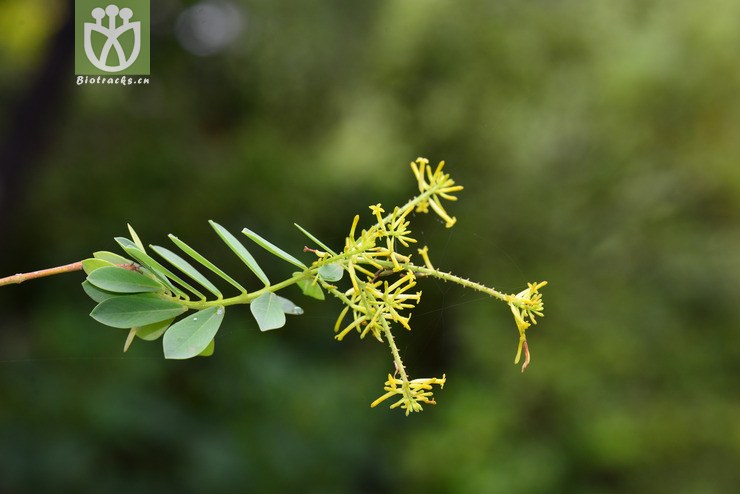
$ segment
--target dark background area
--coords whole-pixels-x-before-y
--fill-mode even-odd
[[[212,218],[235,232],[246,226],[291,252],[299,254],[305,242],[294,221],[339,248],[356,213],[369,222],[368,204],[399,205],[416,191],[408,163],[419,155],[447,162],[447,169],[465,189],[449,210],[459,221],[451,231],[430,215],[415,218],[412,228],[437,265],[511,293],[532,281],[544,279],[545,318],[529,332],[533,363],[524,375],[512,363],[518,337],[508,306],[449,285],[422,281],[423,299],[399,345],[413,376],[448,375],[448,384],[435,394],[438,404],[410,417],[384,406],[370,409],[392,364],[386,347],[370,340],[333,341],[332,328],[341,304],[313,301],[288,292],[306,311],[279,331],[260,333],[245,307],[230,311],[219,333],[213,358],[164,361],[160,343],[137,342],[123,355],[124,331],[101,326],[87,316],[93,305],[79,287],[81,273],[0,288],[0,492],[406,492],[731,493],[740,485],[740,353],[738,291],[740,272],[740,2],[716,0],[581,1],[386,0],[371,2],[202,1],[152,0],[151,83],[147,86],[76,86],[70,1],[4,0],[0,7],[0,270],[1,276],[78,261],[98,250],[114,250],[129,221],[147,243],[163,244],[171,232],[219,260],[225,270],[249,275],[207,226]],[[273,280],[291,272],[253,249]]]

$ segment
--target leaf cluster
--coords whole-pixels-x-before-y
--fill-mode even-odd
[[[95,252],[92,258],[82,261],[87,277],[82,286],[87,295],[97,303],[90,315],[99,322],[112,327],[129,329],[129,334],[124,347],[126,351],[135,337],[151,342],[163,337],[164,356],[170,359],[185,359],[197,356],[211,356],[214,350],[214,339],[223,320],[227,306],[242,303],[250,304],[251,312],[260,330],[265,331],[282,327],[286,322],[286,314],[301,315],[304,311],[291,301],[274,293],[275,287],[244,245],[224,227],[212,221],[211,226],[222,240],[264,285],[261,289],[251,292],[186,243],[171,234],[169,238],[179,250],[180,254],[162,246],[150,245],[151,252],[161,258],[161,262],[150,255],[134,229],[129,225],[130,238],[119,237],[115,239],[128,257],[105,251]],[[303,263],[246,228],[243,233],[258,245],[279,258],[305,269]],[[237,295],[226,299],[222,291],[201,272],[209,272],[238,291]]]

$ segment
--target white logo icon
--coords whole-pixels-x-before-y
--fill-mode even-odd
[[[92,9],[91,14],[96,23],[84,23],[84,47],[88,60],[97,68],[106,72],[119,72],[131,66],[137,59],[141,49],[141,25],[139,21],[129,22],[133,15],[132,9],[128,8],[119,9],[116,5],[112,4],[107,6],[105,10],[99,7]],[[134,36],[134,45],[128,57],[124,54],[124,50],[118,39],[123,34],[131,29]],[[104,35],[106,40],[100,52],[99,56],[94,52],[92,44],[92,35],[94,31]],[[117,54],[118,65],[111,66],[107,64],[111,49]],[[116,27],[117,15],[124,21],[120,26]],[[103,19],[107,14],[108,20],[108,26],[103,26]]]

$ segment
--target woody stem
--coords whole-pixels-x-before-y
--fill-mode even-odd
[[[47,269],[39,270],[27,273],[21,273],[2,278],[0,278],[0,286],[12,284],[19,284],[32,279],[46,277],[69,272],[79,271],[83,269],[81,260],[74,263]]]

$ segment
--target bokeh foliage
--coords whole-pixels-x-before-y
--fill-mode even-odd
[[[305,303],[306,314],[279,332],[260,334],[246,313],[224,323],[214,359],[180,362],[163,361],[159,347],[136,343],[125,356],[119,352],[123,335],[88,318],[89,305],[74,275],[1,289],[0,298],[0,491],[17,492],[213,491],[392,492],[402,488],[428,492],[637,492],[726,493],[740,485],[740,411],[737,288],[740,278],[740,87],[738,2],[677,0],[580,1],[389,0],[362,3],[244,0],[236,4],[245,21],[240,37],[223,52],[201,59],[181,48],[173,35],[179,11],[195,2],[153,0],[152,83],[149,87],[75,87],[71,63],[51,132],[14,209],[0,212],[8,227],[0,233],[0,274],[9,274],[83,259],[95,250],[109,250],[130,221],[147,242],[160,243],[168,231],[186,238],[214,258],[231,259],[205,226],[211,217],[236,232],[246,225],[298,253],[305,241],[291,226],[296,221],[327,241],[341,242],[354,214],[377,202],[396,204],[414,189],[406,164],[418,155],[448,162],[448,169],[466,189],[452,211],[460,220],[451,233],[433,220],[418,218],[420,240],[434,246],[435,263],[510,291],[533,279],[548,279],[546,318],[528,334],[534,361],[523,377],[511,363],[517,332],[501,305],[431,281],[410,339],[400,341],[410,366],[425,374],[446,370],[449,382],[437,396],[438,406],[412,418],[370,407],[378,376],[388,372],[385,346],[333,341],[331,330],[339,305]],[[11,107],[29,87],[67,3],[7,0],[0,7],[5,44],[0,46],[1,132],[12,130]]]

